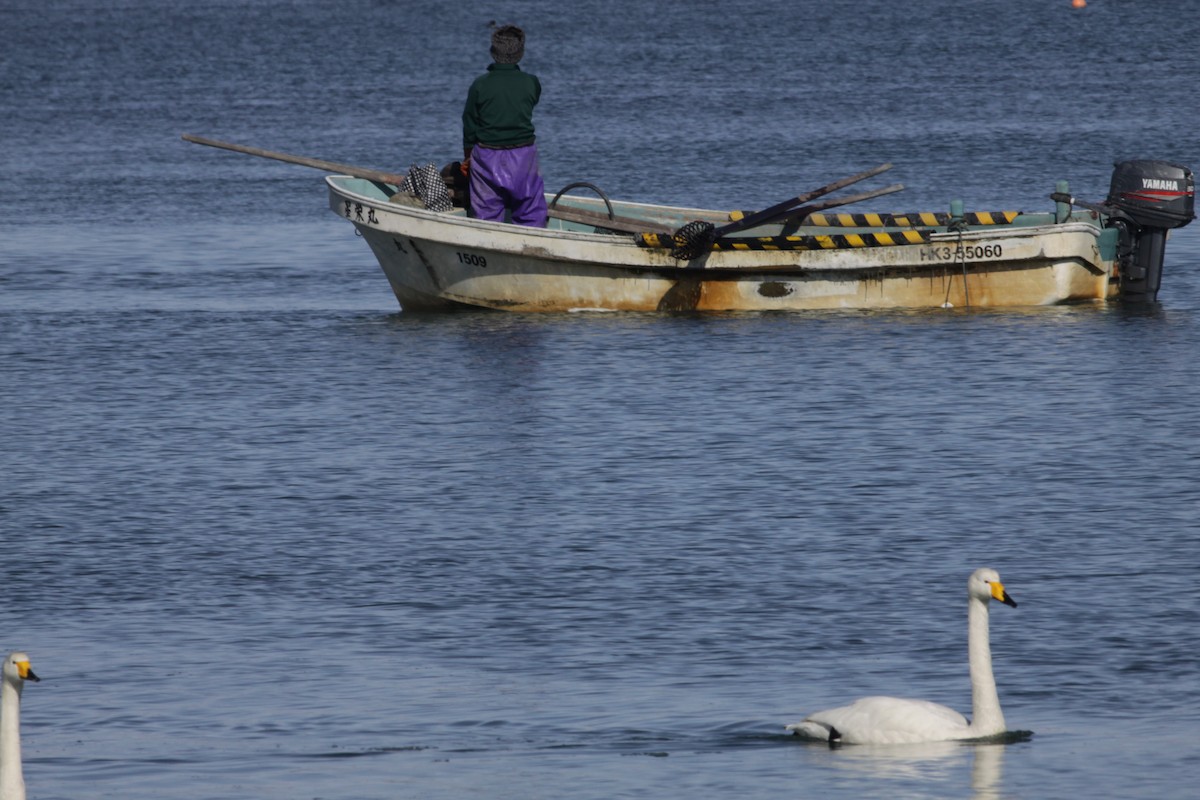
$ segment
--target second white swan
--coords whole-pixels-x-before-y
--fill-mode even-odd
[[[968,650],[973,712],[971,722],[955,710],[933,702],[892,697],[865,697],[849,705],[810,714],[800,722],[788,725],[787,729],[797,735],[833,743],[858,744],[899,744],[982,738],[1005,733],[1006,727],[993,674],[989,638],[989,602],[994,599],[1013,607],[1018,604],[1008,595],[995,569],[981,568],[972,573],[968,582]]]
[[[26,795],[23,777],[19,729],[19,715],[21,691],[26,680],[37,682],[39,679],[30,668],[29,657],[23,653],[15,652],[4,659],[2,669],[2,687],[0,691],[0,800],[25,800]]]

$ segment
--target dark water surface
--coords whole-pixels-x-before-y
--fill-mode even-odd
[[[366,245],[326,209],[321,173],[180,143],[184,131],[383,169],[457,157],[462,93],[486,61],[486,21],[519,21],[530,34],[525,64],[547,87],[537,118],[548,188],[586,179],[623,198],[720,207],[757,207],[887,160],[909,189],[873,210],[1044,208],[1059,178],[1082,197],[1102,198],[1113,159],[1152,156],[1200,166],[1195,88],[1200,17],[1167,0],[964,3],[405,2],[9,2],[0,7],[0,366],[0,648],[28,650],[43,681],[24,692],[23,744],[30,798],[248,798],[1191,797],[1200,778],[1200,638],[1197,634],[1200,494],[1200,224],[1172,236],[1159,305],[936,312],[688,315],[599,314],[414,316],[400,313]],[[1009,728],[1035,733],[1009,744],[827,749],[783,736],[786,722],[867,693],[925,697],[969,711],[963,587],[969,571],[996,566],[1021,606],[992,612],[994,662]]]

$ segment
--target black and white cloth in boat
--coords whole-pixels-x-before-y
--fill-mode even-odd
[[[453,205],[450,193],[445,182],[436,166],[432,163],[421,166],[413,164],[400,187],[400,190],[414,195],[420,199],[428,210],[439,212],[446,212],[452,210]]]

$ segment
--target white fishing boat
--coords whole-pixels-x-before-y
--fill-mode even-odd
[[[562,192],[550,199],[551,217],[546,229],[473,219],[463,207],[423,202],[405,177],[186,136],[188,140],[347,174],[327,176],[330,209],[354,225],[375,255],[401,307],[407,311],[490,309],[524,312],[586,310],[637,311],[737,311],[1027,306],[1103,301],[1122,296],[1154,299],[1158,291],[1167,232],[1194,219],[1194,176],[1186,167],[1159,161],[1128,161],[1115,166],[1109,197],[1101,204],[1075,200],[1060,182],[1047,212],[965,211],[956,203],[943,213],[867,214],[825,213],[827,209],[897,191],[900,185],[838,199],[814,200],[890,168],[886,164],[754,213],[642,204]]]

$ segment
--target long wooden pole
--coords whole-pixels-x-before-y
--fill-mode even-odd
[[[406,175],[396,174],[314,158],[298,156],[184,133],[181,138],[188,142],[274,160],[397,186],[405,181]],[[885,164],[809,192],[770,209],[752,214],[741,220],[718,229],[717,233],[730,232],[748,227],[746,223],[779,215],[779,209],[792,206],[799,201],[815,198],[890,169],[892,164]],[[550,209],[550,216],[629,232],[646,231],[669,233],[667,229],[629,218],[613,218],[576,209]],[[901,184],[884,189],[804,207],[791,209],[792,214],[803,212],[809,213],[838,205],[845,204],[899,190]]]
[[[328,172],[348,175],[376,182],[399,186],[405,180],[406,176],[318,159],[293,155],[183,133],[181,138],[185,141],[254,156],[266,158],[317,169]],[[657,227],[652,224],[630,218],[617,217],[611,218],[606,215],[578,209],[565,209],[551,208],[548,213],[553,217],[626,232],[645,231],[669,233],[669,229]]]
[[[333,173],[349,175],[367,180],[399,186],[405,179],[406,175],[396,174],[334,162],[276,152],[183,133],[181,138],[185,141],[245,154],[300,165]]]

